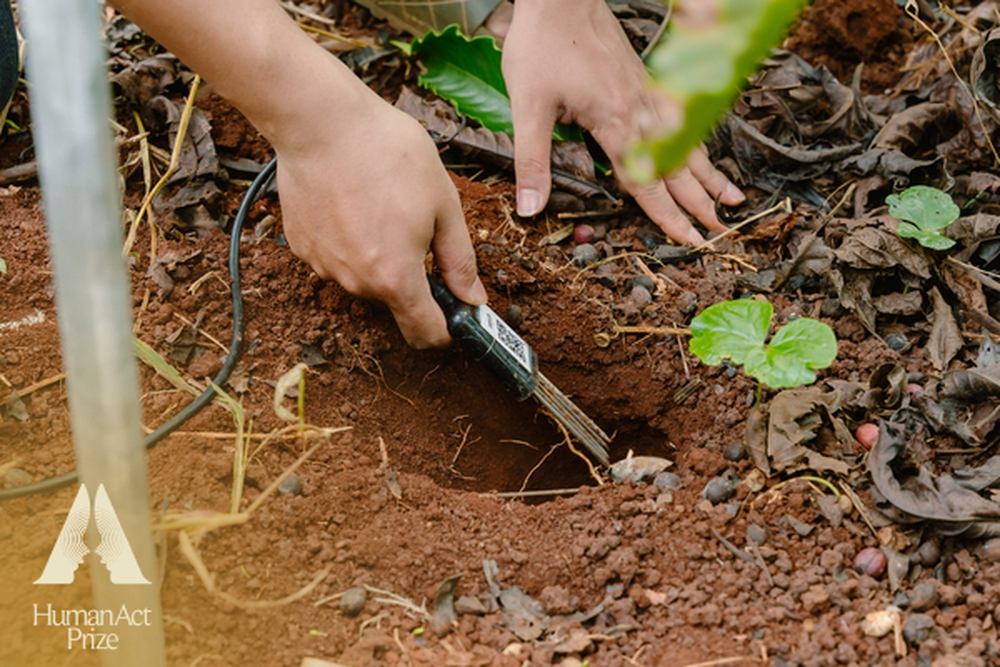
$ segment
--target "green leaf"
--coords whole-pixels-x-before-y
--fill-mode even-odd
[[[744,299],[719,303],[707,308],[692,320],[690,349],[704,364],[717,365],[727,358],[734,364],[742,364],[746,373],[769,387],[777,389],[813,383],[816,379],[815,370],[828,367],[837,356],[837,341],[832,329],[824,323],[808,318],[799,318],[781,328],[766,346],[765,342],[773,310],[770,303]]]
[[[0,274],[5,275],[6,275],[7,271],[7,266],[6,261],[2,258],[0,258]]]
[[[469,38],[460,33],[457,25],[451,25],[439,32],[430,32],[412,42],[409,52],[418,57],[426,70],[418,79],[418,83],[450,102],[461,113],[470,116],[492,131],[513,134],[513,128],[509,98],[501,70],[501,53],[491,37]]]
[[[828,325],[810,318],[799,318],[782,327],[774,336],[767,347],[766,362],[753,368],[748,364],[745,368],[747,374],[776,389],[810,384],[816,381],[815,370],[828,367],[837,356],[837,341],[834,333]]]
[[[886,203],[892,216],[912,223],[922,230],[940,230],[948,226],[960,216],[960,210],[950,196],[938,189],[929,186],[917,185],[908,188],[898,195],[890,195],[886,197]]]
[[[771,303],[747,299],[717,303],[707,308],[692,320],[690,349],[704,364],[719,365],[723,359],[729,359],[736,364],[743,364],[763,355],[765,342],[773,309]]]
[[[900,222],[896,230],[897,234],[901,237],[908,238],[912,238],[918,241],[922,246],[937,250],[946,250],[952,247],[955,243],[955,241],[945,236],[938,231],[934,230],[923,230],[907,222]]]
[[[682,165],[692,150],[708,136],[720,116],[732,105],[746,79],[779,41],[806,0],[719,0],[716,17],[711,25],[695,29],[672,22],[664,38],[652,53],[647,63],[651,75],[662,93],[681,106],[682,122],[674,131],[636,145],[626,156],[626,167],[634,179],[647,182]]]
[[[902,237],[915,239],[924,247],[939,250],[945,250],[950,248],[956,243],[939,232],[956,220],[960,214],[960,210],[950,196],[938,189],[929,186],[917,185],[908,188],[898,195],[893,194],[886,197],[890,215],[904,221],[897,226],[897,234]]]

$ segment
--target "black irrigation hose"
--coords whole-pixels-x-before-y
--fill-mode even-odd
[[[234,369],[241,351],[244,333],[244,322],[243,303],[239,270],[239,245],[242,228],[250,208],[261,189],[274,174],[277,162],[273,158],[255,178],[245,195],[232,226],[228,260],[230,277],[233,314],[233,335],[228,354],[221,369],[213,380],[214,386],[222,386]],[[209,404],[217,396],[213,386],[209,386],[205,391],[144,439],[145,449],[150,449]],[[0,501],[54,491],[78,482],[78,473],[74,471],[29,485],[0,490]]]

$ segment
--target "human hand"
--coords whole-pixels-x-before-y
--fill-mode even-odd
[[[116,6],[197,71],[238,108],[273,145],[278,156],[277,176],[286,236],[293,251],[312,266],[320,277],[337,280],[350,292],[387,303],[407,341],[415,347],[443,346],[450,341],[444,316],[432,296],[423,265],[428,249],[433,249],[445,283],[457,298],[475,305],[486,302],[486,293],[477,275],[475,257],[456,190],[440,161],[436,148],[422,126],[375,95],[337,59],[316,45],[273,0],[113,0]]]
[[[457,192],[440,160],[433,142],[417,122],[372,94],[365,100],[367,108],[333,122],[319,118],[310,127],[315,140],[288,148],[278,144],[278,184],[285,232],[291,249],[325,279],[334,279],[350,292],[387,303],[408,343],[417,348],[446,345],[450,340],[443,313],[431,295],[423,260],[431,248],[446,284],[459,299],[477,305],[486,302],[487,294],[477,274],[475,257]]]
[[[715,212],[714,198],[729,206],[741,203],[746,197],[711,164],[704,149],[694,151],[683,168],[658,181],[642,185],[630,180],[622,164],[623,156],[634,141],[665,126],[665,121],[677,115],[668,100],[651,92],[648,74],[604,0],[518,0],[503,49],[503,72],[512,104],[518,213],[529,217],[543,210],[551,188],[550,157],[553,124],[574,122],[589,131],[610,157],[614,173],[647,214],[676,242],[698,245],[705,241],[680,209],[684,209],[713,232],[725,231]]]

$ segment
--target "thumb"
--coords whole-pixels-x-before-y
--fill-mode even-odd
[[[432,246],[437,264],[441,270],[444,281],[451,292],[460,300],[473,305],[485,304],[487,300],[487,293],[478,275],[476,258],[457,195],[446,205],[444,210],[439,214]]]
[[[517,193],[517,214],[523,216],[532,216],[541,212],[547,202],[551,188],[550,158],[551,154],[551,140],[555,119],[554,110],[538,104],[525,101],[523,96],[516,97],[512,92],[512,117],[514,126],[515,170]]]

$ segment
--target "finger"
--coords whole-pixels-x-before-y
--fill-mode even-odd
[[[432,247],[436,261],[442,272],[442,276],[446,285],[457,298],[472,305],[486,304],[487,295],[484,287],[478,275],[476,258],[459,200],[456,193],[438,216]]]
[[[539,96],[532,94],[530,90],[525,94],[518,94],[516,90],[511,90],[512,116],[514,126],[515,170],[517,193],[517,213],[522,216],[532,216],[538,214],[544,207],[548,199],[551,187],[550,157],[551,153],[551,137],[556,118],[554,109],[538,102]]]
[[[724,204],[728,206],[735,206],[741,204],[746,198],[745,194],[722,173],[713,166],[708,156],[706,148],[702,144],[698,149],[692,152],[687,162],[687,167],[704,188],[713,198],[717,198]]]
[[[682,168],[663,179],[667,190],[675,202],[709,229],[721,233],[727,229],[719,220],[715,211],[714,201],[702,185],[687,168]]]
[[[666,234],[679,243],[697,246],[704,243],[704,239],[700,233],[694,229],[689,220],[678,207],[670,195],[663,181],[657,181],[643,186],[630,186],[629,191],[643,210]]]
[[[432,296],[422,263],[406,271],[406,275],[388,292],[383,295],[383,300],[390,309],[401,332],[409,345],[417,349],[447,346],[451,341],[444,314]]]

